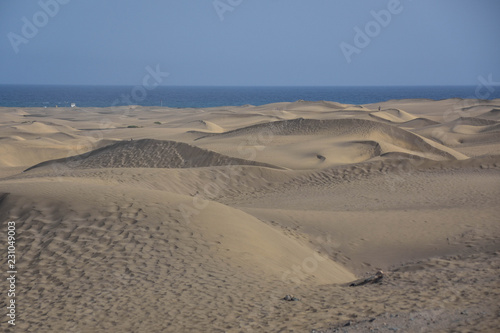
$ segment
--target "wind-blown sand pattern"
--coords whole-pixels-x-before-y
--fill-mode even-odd
[[[8,221],[16,221],[18,273],[16,331],[37,332],[351,332],[387,331],[416,332],[496,332],[500,326],[500,201],[500,101],[450,99],[441,101],[421,100],[397,100],[371,105],[348,105],[326,101],[199,109],[177,109],[135,106],[111,108],[0,108],[0,220],[5,231]],[[379,269],[385,271],[381,283],[349,287],[350,282],[375,274]],[[283,301],[284,295],[295,295],[300,301]],[[8,330],[6,315],[2,317],[2,329]],[[7,297],[0,300],[5,312]]]

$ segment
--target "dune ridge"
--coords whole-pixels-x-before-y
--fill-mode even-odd
[[[219,142],[230,139],[241,143],[250,149],[254,147],[250,142],[265,141],[266,149],[257,157],[259,162],[270,163],[277,156],[282,156],[278,165],[282,167],[294,169],[305,169],[318,167],[329,167],[333,165],[359,163],[392,152],[399,152],[435,160],[449,159],[453,160],[468,158],[459,152],[407,130],[381,122],[364,119],[338,119],[324,120],[297,118],[297,119],[277,121],[254,125],[218,134],[204,134],[195,140],[198,144],[211,149],[224,151],[226,155],[237,156],[237,150],[226,145],[222,147],[217,143],[213,146],[211,142]],[[295,152],[295,155],[288,154],[284,155],[284,151]],[[373,143],[377,143],[377,148],[373,150]],[[249,136],[257,139],[248,141]]]
[[[92,151],[84,154],[40,163],[25,170],[26,171],[45,166],[57,163],[72,168],[192,168],[227,165],[258,165],[273,168],[278,168],[269,164],[255,162],[226,156],[195,147],[184,143],[169,141],[163,141],[147,139],[118,142]]]

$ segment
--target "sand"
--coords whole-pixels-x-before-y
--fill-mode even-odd
[[[16,327],[8,326],[9,317],[2,315],[2,331],[51,332],[364,332],[375,331],[426,332],[496,332],[500,326],[500,199],[500,100],[396,100],[370,105],[349,105],[326,101],[314,102],[301,101],[257,106],[180,109],[132,106],[111,108],[0,108],[0,221],[5,231],[8,221],[16,221]],[[380,283],[349,288],[351,282],[374,274],[380,269],[385,275]],[[5,315],[8,298],[4,292],[0,304]],[[299,301],[283,301],[284,295],[294,295]],[[7,262],[4,254],[2,264],[6,272]]]

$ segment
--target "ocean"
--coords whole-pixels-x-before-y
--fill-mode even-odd
[[[471,86],[382,86],[310,87],[233,87],[159,86],[151,90],[147,90],[140,86],[67,86],[45,85],[0,85],[0,107],[69,107],[73,102],[78,107],[105,107],[127,105],[158,106],[165,106],[179,108],[203,108],[221,106],[260,105],[278,102],[291,102],[299,100],[315,101],[324,100],[356,105],[381,102],[393,99],[406,99],[423,98],[437,100],[452,98],[474,98],[491,99],[500,98],[500,86],[491,87]]]

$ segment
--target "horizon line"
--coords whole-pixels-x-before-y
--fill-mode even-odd
[[[159,85],[158,87],[199,87],[207,88],[211,87],[216,88],[229,88],[233,87],[237,88],[246,87],[252,88],[253,87],[282,87],[293,88],[295,87],[300,88],[309,87],[313,88],[344,87],[468,87],[477,85],[478,84],[409,84],[408,85],[402,84],[372,85],[300,85]],[[45,84],[47,83],[0,83],[0,86],[75,86],[110,87],[131,87],[136,86],[133,84],[75,84],[53,83]],[[500,86],[499,84],[494,86]]]

